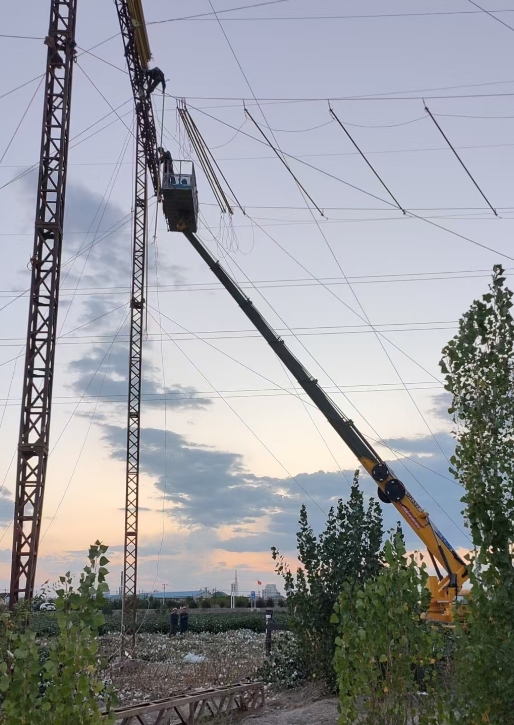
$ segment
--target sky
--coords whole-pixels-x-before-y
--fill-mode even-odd
[[[493,17],[466,0],[389,0],[289,0],[261,5],[210,0],[144,0],[153,61],[167,76],[167,95],[153,95],[159,138],[175,159],[191,159],[192,150],[176,113],[177,99],[183,99],[235,195],[233,216],[222,213],[199,165],[200,238],[223,263],[303,363],[370,440],[457,549],[470,546],[462,517],[461,488],[447,470],[454,443],[439,366],[443,346],[456,333],[458,317],[486,290],[492,265],[499,262],[512,274],[514,110],[513,43],[514,9],[486,0],[481,4]],[[242,593],[257,588],[257,580],[277,583],[269,548],[276,545],[294,567],[298,511],[304,502],[315,530],[320,532],[329,507],[348,494],[356,459],[305,396],[182,235],[168,232],[161,212],[151,198],[141,446],[139,590],[229,589],[236,569]],[[70,147],[51,437],[37,584],[82,567],[88,545],[98,538],[110,546],[110,589],[118,588],[123,548],[128,327],[133,179],[132,101],[114,2],[79,0],[77,27],[78,61],[74,69]],[[11,523],[36,190],[43,99],[40,81],[45,65],[49,2],[25,0],[23,17],[13,6],[5,9],[0,40],[0,97],[0,213],[2,217],[0,287],[0,588],[8,587],[12,533]],[[425,103],[470,172],[470,178],[425,109]],[[366,496],[376,495],[374,485],[364,473],[360,481]],[[395,525],[396,511],[384,506],[385,528]],[[405,526],[409,549],[419,549],[418,538]],[[330,107],[348,129],[354,145],[329,112]],[[271,145],[285,153],[289,169],[278,159]]]

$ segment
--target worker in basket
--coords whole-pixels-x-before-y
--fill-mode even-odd
[[[154,67],[146,71],[146,75],[148,83],[147,92],[148,98],[153,93],[159,84],[162,84],[162,89],[164,94],[166,87],[166,83],[164,74],[160,68]]]
[[[159,157],[159,161],[163,166],[163,173],[168,174],[173,174],[173,160],[170,151],[166,151],[163,147],[158,147]]]

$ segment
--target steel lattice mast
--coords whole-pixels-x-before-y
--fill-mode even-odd
[[[33,597],[48,457],[58,302],[64,214],[73,67],[75,55],[75,33],[77,0],[52,0],[48,35],[45,42],[48,46],[40,163],[33,254],[31,260],[32,272],[27,340],[25,362],[17,466],[10,592],[10,607],[17,602],[21,594],[28,598]]]
[[[141,0],[115,0],[135,103],[137,122],[133,252],[132,273],[130,347],[128,407],[127,426],[127,460],[124,551],[122,629],[124,634],[124,644],[133,651],[135,645],[137,602],[137,561],[140,437],[140,421],[143,331],[145,272],[145,262],[147,242],[147,173],[149,169],[155,193],[159,197],[159,166],[157,152],[157,140],[151,100],[145,93],[145,71],[150,55]]]
[[[140,440],[140,418],[143,332],[144,310],[145,262],[147,242],[147,164],[139,124],[137,126],[134,216],[133,264],[131,298],[130,349],[127,430],[127,455],[123,589],[123,623],[125,632],[131,639],[131,648],[135,646],[135,638],[137,603],[137,561],[138,527],[139,475]]]

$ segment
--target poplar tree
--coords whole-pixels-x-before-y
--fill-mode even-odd
[[[325,529],[317,538],[309,522],[306,507],[301,506],[297,540],[298,558],[301,565],[294,574],[276,548],[271,549],[276,565],[276,572],[284,577],[288,609],[307,675],[334,687],[335,677],[332,663],[338,627],[330,621],[337,601],[344,584],[361,584],[378,573],[382,566],[381,552],[383,531],[382,512],[379,503],[371,498],[366,508],[356,470],[348,501],[339,500],[336,506],[329,510]]]
[[[503,268],[498,264],[493,270],[489,292],[474,302],[460,320],[458,333],[443,350],[441,368],[446,380],[446,389],[452,396],[451,413],[455,426],[456,447],[451,470],[464,488],[464,512],[475,552],[470,555],[470,580],[472,585],[466,634],[461,635],[461,644],[457,656],[457,689],[461,702],[455,713],[455,721],[468,723],[475,721],[501,725],[514,722],[514,580],[513,554],[514,540],[514,322],[512,316],[512,293],[507,287]]]

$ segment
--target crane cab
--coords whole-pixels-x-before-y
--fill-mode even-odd
[[[198,208],[198,198],[194,165],[191,161],[174,161],[170,169],[165,163],[163,168],[161,189],[163,205],[163,209],[170,231],[180,231],[185,226],[187,230],[193,233],[197,231]]]

